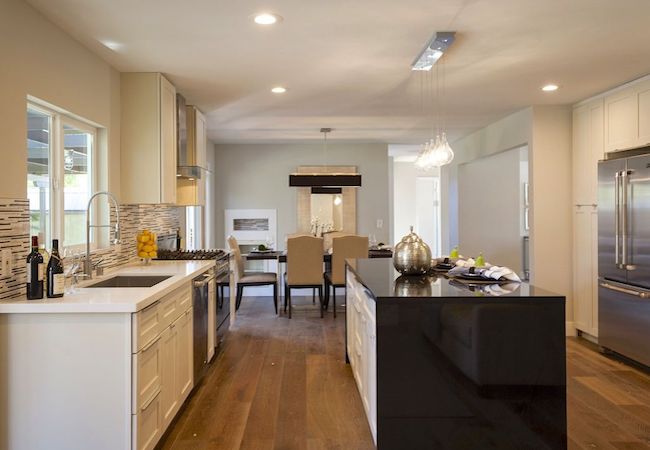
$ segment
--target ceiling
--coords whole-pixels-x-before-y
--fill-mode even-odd
[[[650,72],[650,2],[646,0],[356,0],[309,1],[305,0],[190,0],[28,0],[32,5],[120,71],[159,71],[165,73],[189,102],[207,114],[209,139],[221,143],[300,142],[321,139],[319,128],[332,127],[331,140],[406,144],[422,142],[430,135],[432,123],[426,98],[431,82],[424,74],[410,72],[410,64],[434,31],[457,31],[457,40],[443,59],[445,115],[451,141],[521,108],[535,104],[570,104]],[[281,23],[265,28],[253,23],[251,14],[267,10],[284,16]],[[549,81],[561,85],[555,93],[544,93],[539,88]],[[122,45],[115,51],[105,47],[98,41],[109,40]],[[287,86],[288,91],[280,96],[269,91],[275,85]]]

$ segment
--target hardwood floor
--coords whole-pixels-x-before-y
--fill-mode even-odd
[[[331,313],[321,320],[317,309],[311,306],[311,298],[300,298],[295,302],[306,306],[296,308],[292,319],[274,316],[272,299],[246,297],[242,303],[237,322],[217,359],[164,440],[158,447],[165,449],[263,450],[267,449],[298,450],[361,450],[374,448],[359,395],[350,368],[344,363],[344,314],[333,320]],[[614,450],[650,449],[650,375],[617,360],[600,354],[595,346],[581,339],[569,338],[567,342],[567,383],[569,450],[608,449]]]
[[[362,404],[350,369],[344,360],[344,314],[333,320],[331,312],[322,320],[311,298],[294,298],[294,305],[306,305],[294,308],[293,318],[289,320],[285,315],[278,317],[274,314],[272,299],[244,297],[236,322],[223,348],[200,387],[194,394],[160,447],[164,449],[205,449],[226,450],[243,449],[322,450],[374,449]]]

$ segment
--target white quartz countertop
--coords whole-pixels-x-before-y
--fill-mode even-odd
[[[65,295],[61,298],[56,299],[28,300],[21,298],[0,301],[0,314],[5,313],[132,313],[141,310],[185,283],[189,283],[193,278],[215,266],[215,261],[209,260],[183,261],[152,261],[149,265],[135,264],[124,265],[106,272],[102,277],[96,277],[92,280],[81,283],[74,293]],[[171,275],[171,277],[149,288],[89,288],[85,286],[117,275]]]

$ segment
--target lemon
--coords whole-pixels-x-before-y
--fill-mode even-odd
[[[143,249],[142,249],[143,251],[148,253],[153,251],[154,250],[152,245],[144,245]]]
[[[142,258],[146,258],[148,257],[148,253],[143,251],[140,251],[138,254],[138,256]]]
[[[152,251],[148,253],[149,257],[155,258],[157,254],[155,251]]]
[[[158,246],[155,244],[152,245],[154,251],[157,251],[158,250]]]

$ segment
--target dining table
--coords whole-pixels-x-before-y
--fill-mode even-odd
[[[287,261],[287,255],[286,251],[278,250],[273,251],[253,251],[242,256],[248,261],[277,261],[277,276],[278,281],[283,279],[282,277],[281,264],[285,264]],[[391,249],[387,249],[369,248],[368,253],[368,258],[392,258],[393,254]],[[323,253],[323,261],[326,267],[326,272],[330,269],[332,258],[332,253],[325,251]],[[284,296],[284,283],[280,282],[278,286],[280,296]]]

